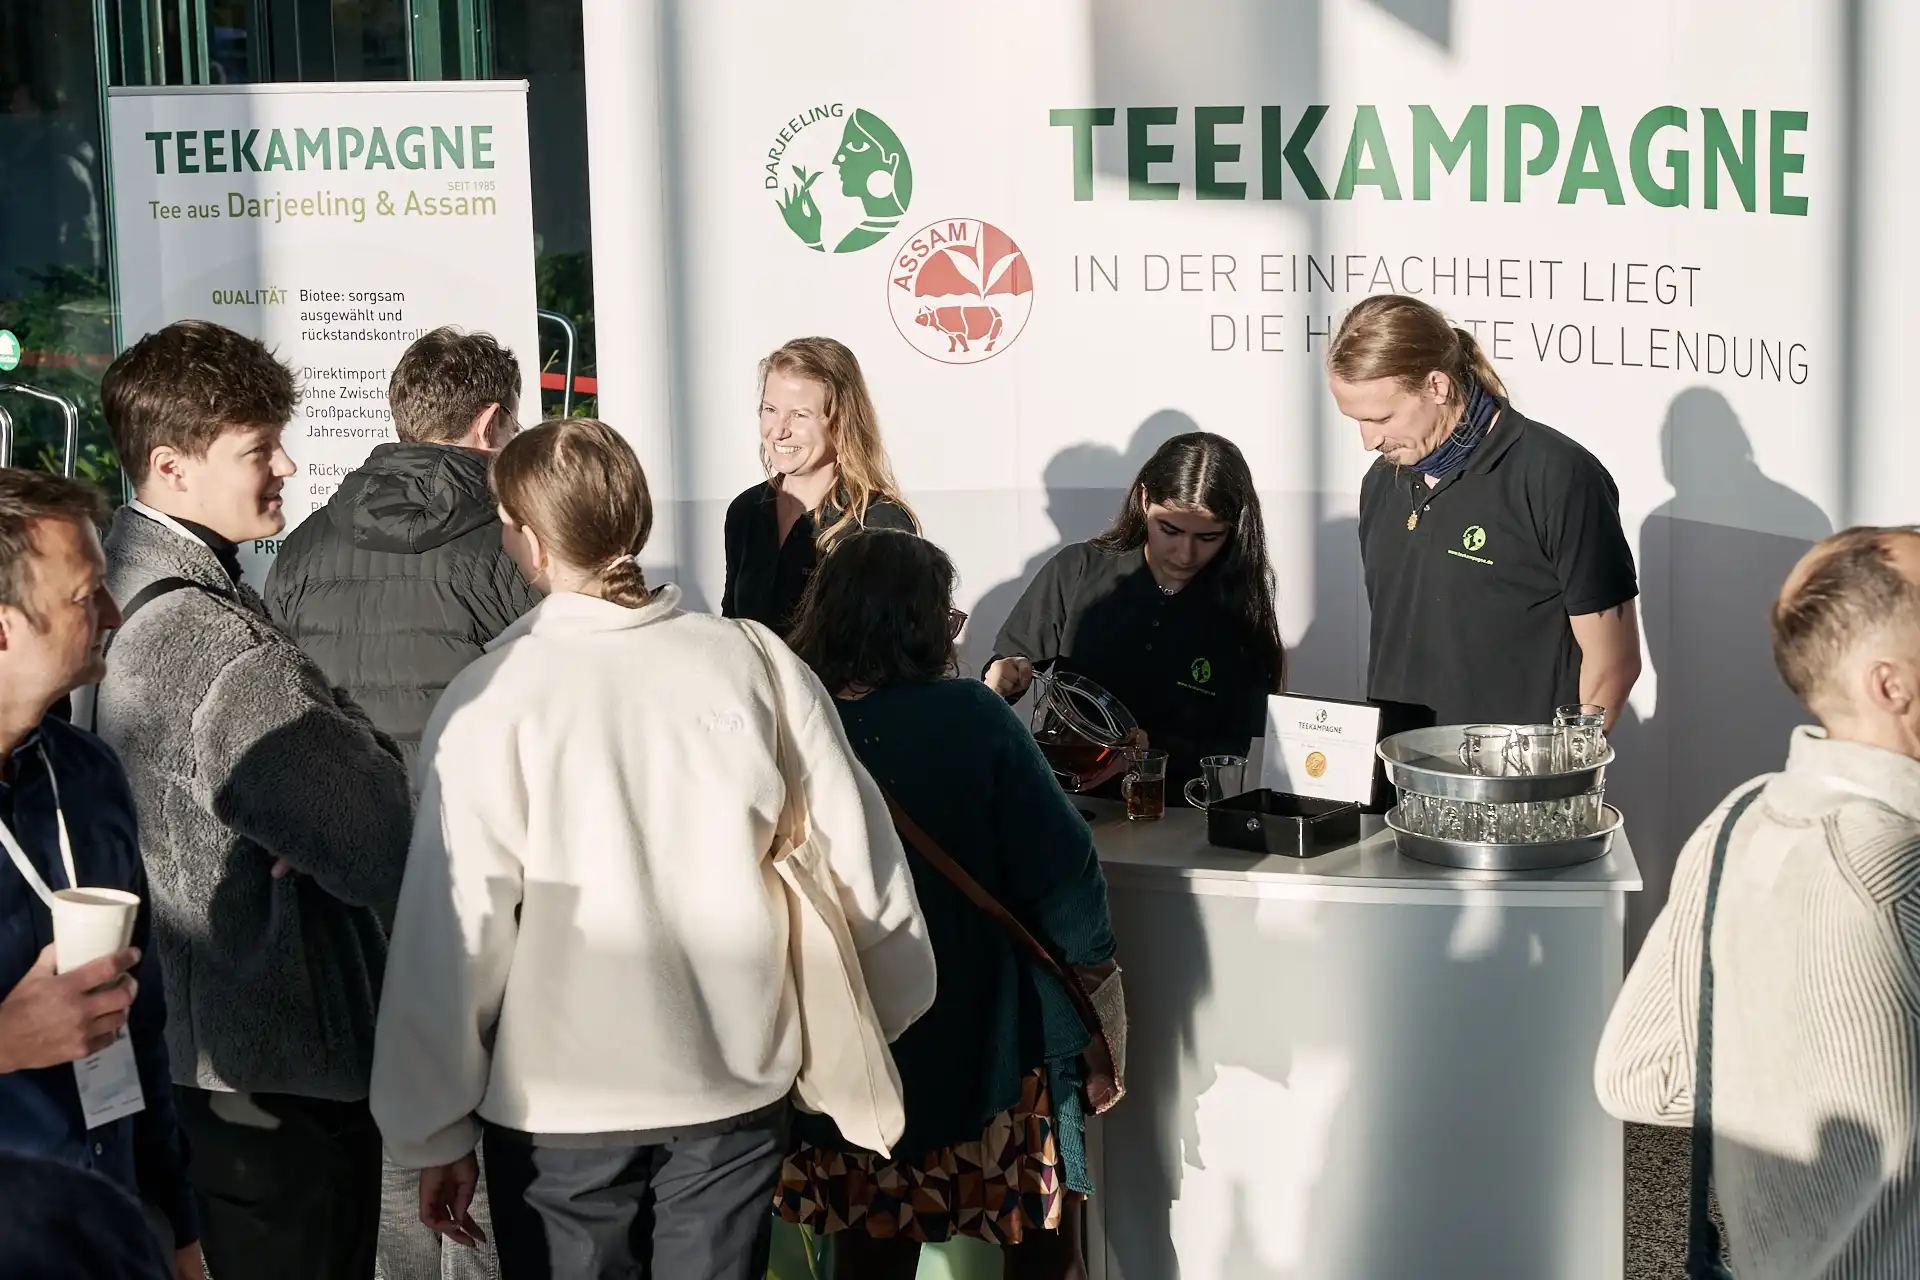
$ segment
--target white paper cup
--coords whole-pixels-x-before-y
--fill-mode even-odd
[[[53,919],[57,973],[66,973],[124,948],[130,943],[140,902],[139,897],[129,892],[107,888],[58,889],[54,894]]]

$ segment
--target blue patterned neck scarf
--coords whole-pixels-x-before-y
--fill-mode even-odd
[[[1447,438],[1432,453],[1410,466],[1412,470],[1435,479],[1443,479],[1464,465],[1477,445],[1483,440],[1500,406],[1498,400],[1469,375],[1465,380],[1466,400],[1465,410],[1459,422]]]

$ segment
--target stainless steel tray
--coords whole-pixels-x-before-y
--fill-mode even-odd
[[[1575,797],[1604,786],[1605,770],[1615,759],[1610,745],[1600,760],[1580,769],[1550,774],[1487,776],[1471,774],[1460,762],[1458,754],[1466,725],[1453,725],[1410,730],[1384,739],[1377,748],[1391,782],[1400,789],[1449,799],[1493,803],[1522,803]]]
[[[1397,849],[1404,855],[1423,862],[1462,869],[1493,871],[1539,871],[1576,865],[1605,856],[1622,824],[1620,812],[1611,805],[1602,805],[1602,828],[1595,833],[1564,841],[1523,844],[1494,844],[1451,840],[1411,832],[1403,827],[1398,805],[1385,816],[1388,827],[1394,831]]]

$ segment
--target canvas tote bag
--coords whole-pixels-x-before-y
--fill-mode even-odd
[[[741,623],[761,657],[775,693],[778,759],[787,794],[770,856],[784,887],[789,923],[789,956],[799,1006],[803,1060],[792,1094],[799,1108],[831,1117],[847,1141],[886,1156],[905,1129],[903,1086],[871,999],[849,925],[824,854],[814,840],[785,719],[780,676],[756,627]]]

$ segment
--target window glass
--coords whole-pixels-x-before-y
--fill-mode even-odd
[[[91,0],[12,0],[0,6],[0,171],[13,198],[0,198],[0,326],[14,333],[23,348],[19,366],[0,379],[27,383],[77,401],[83,417],[78,473],[97,480],[117,497],[117,469],[98,409],[97,381],[113,353],[98,86]],[[20,394],[0,394],[0,403],[16,424],[14,464],[58,470],[64,450],[64,424],[59,411]]]
[[[332,0],[332,26],[335,81],[404,80],[410,78],[406,0]]]
[[[593,391],[595,366],[584,62],[581,4],[576,0],[494,0],[493,14],[494,77],[529,81],[529,118],[538,299],[541,308],[568,315],[580,332],[572,413],[590,416],[596,409]],[[542,360],[548,374],[542,404],[547,415],[559,414],[565,339],[557,325],[543,321],[540,327]]]

